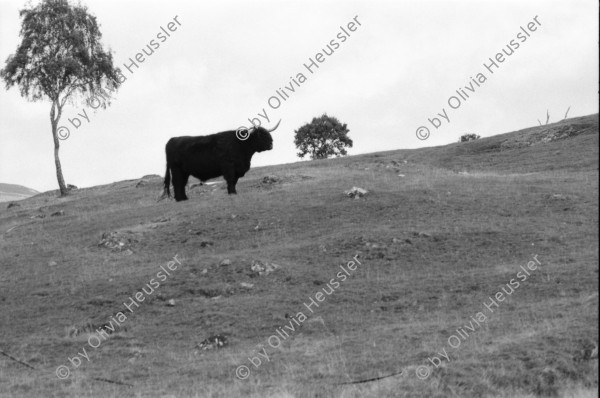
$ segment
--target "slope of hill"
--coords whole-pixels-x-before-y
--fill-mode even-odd
[[[13,184],[0,183],[0,202],[5,202],[10,201],[21,200],[35,195],[39,193],[38,191],[22,186]]]
[[[227,196],[224,184],[190,186],[188,202],[156,201],[162,182],[158,176],[78,190],[63,199],[48,192],[20,202],[21,207],[0,210],[0,351],[0,396],[30,397],[49,396],[298,397],[302,396],[381,397],[467,397],[598,396],[598,114],[465,143],[413,150],[403,150],[253,169],[238,183],[238,196]],[[354,186],[369,190],[366,196],[353,200],[343,193]]]

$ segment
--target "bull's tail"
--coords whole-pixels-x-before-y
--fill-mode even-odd
[[[164,179],[164,189],[163,193],[162,198],[166,197],[170,198],[171,196],[170,192],[171,176],[170,168],[168,163],[167,163],[165,176]]]

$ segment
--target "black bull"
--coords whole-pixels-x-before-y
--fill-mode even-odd
[[[262,127],[253,127],[249,130],[227,131],[205,136],[184,136],[171,138],[166,145],[166,157],[167,163],[164,181],[164,196],[170,197],[170,185],[172,180],[174,191],[175,201],[188,200],[185,190],[190,174],[203,182],[221,176],[227,181],[228,194],[236,194],[236,185],[239,178],[243,177],[250,168],[252,156],[257,152],[273,149],[273,141],[270,133],[278,127],[280,122],[276,126],[269,130]]]

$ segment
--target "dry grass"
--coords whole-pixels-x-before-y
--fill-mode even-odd
[[[135,396],[212,397],[367,397],[472,397],[597,396],[598,360],[589,354],[598,337],[598,116],[561,122],[587,129],[584,133],[548,143],[507,149],[503,142],[523,142],[551,125],[467,143],[254,169],[238,185],[239,196],[227,196],[222,184],[192,188],[188,203],[155,202],[162,182],[158,178],[137,189],[133,180],[78,191],[60,200],[50,192],[22,201],[20,207],[0,210],[0,322],[2,326],[1,349],[35,367],[35,371],[0,356],[0,397],[44,396],[101,397]],[[425,381],[415,377],[416,368],[448,345],[448,338],[467,322],[536,254],[543,265],[476,330]],[[281,327],[304,306],[354,255],[363,263],[277,350],[266,345],[271,360],[252,370],[248,380],[237,380],[234,372]],[[82,337],[69,336],[68,329],[90,323],[100,325],[123,308],[123,302],[140,290],[177,253],[184,263],[122,323],[126,327],[93,350]],[[118,231],[133,239],[130,255],[96,246],[104,232]],[[90,356],[67,380],[56,379],[55,371],[85,346]],[[195,346],[214,333],[226,335],[230,345],[220,350],[202,351]],[[253,259],[276,263],[282,268],[267,276],[254,276],[250,269]],[[341,193],[355,185],[372,191],[365,199],[351,200]],[[390,374],[402,370],[404,374],[363,384],[341,384]],[[92,376],[134,384],[132,388],[94,380]],[[267,185],[261,181],[265,175],[276,175],[280,181]],[[61,217],[29,218],[63,209]],[[254,284],[251,289],[240,286],[241,282]],[[231,265],[218,265],[227,257]]]

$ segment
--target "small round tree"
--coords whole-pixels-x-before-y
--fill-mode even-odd
[[[15,53],[9,56],[4,69],[0,70],[0,77],[5,83],[7,89],[15,85],[19,87],[22,96],[31,101],[47,99],[51,102],[50,117],[54,146],[54,154],[57,177],[61,195],[66,195],[68,190],[63,177],[59,154],[59,138],[57,130],[65,103],[79,96],[90,98],[103,91],[103,86],[114,92],[123,80],[119,80],[120,69],[113,67],[112,53],[104,50],[101,44],[101,33],[95,17],[89,13],[86,7],[79,4],[73,5],[67,0],[44,0],[37,5],[20,11],[22,22],[20,34],[23,38]]]
[[[301,159],[308,153],[312,159],[324,159],[333,156],[343,156],[347,154],[346,148],[350,148],[354,144],[348,136],[347,124],[341,124],[337,118],[323,114],[322,116],[312,119],[311,123],[304,125],[295,131],[294,143],[299,150],[298,155]]]

